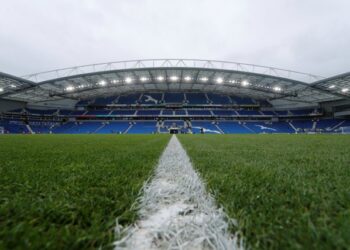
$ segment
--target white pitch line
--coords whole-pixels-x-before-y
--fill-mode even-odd
[[[116,231],[123,235],[120,241],[115,242],[115,249],[145,249],[149,250],[158,249],[243,249],[242,240],[239,240],[236,235],[231,235],[228,228],[230,223],[235,223],[234,220],[230,220],[222,210],[216,206],[214,198],[206,192],[205,186],[193,168],[189,158],[176,136],[173,136],[169,142],[160,159],[154,175],[151,181],[146,183],[143,188],[143,195],[139,199],[139,215],[140,219],[135,226],[122,230],[117,224]]]

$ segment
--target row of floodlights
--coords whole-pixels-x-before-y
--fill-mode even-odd
[[[80,89],[89,87],[93,87],[93,85],[89,84],[81,84],[83,85],[73,86],[69,86],[64,89],[67,91],[73,91],[77,89]],[[115,84],[123,82],[129,84],[135,81],[136,80],[130,77],[127,77],[123,80],[111,80],[110,82],[111,84]],[[239,84],[244,87],[251,85],[250,81],[245,80],[241,81],[233,80],[228,80],[227,82],[233,84]],[[255,85],[258,87],[264,88],[271,89],[276,92],[281,92],[282,88],[278,86],[273,86],[275,87],[260,85]],[[168,78],[170,81],[175,82],[179,81],[181,77],[173,75]],[[221,77],[217,77],[214,81],[219,84],[221,84],[225,82],[225,80]],[[102,86],[102,87],[107,85],[108,84],[106,80],[102,80],[97,83],[97,85]],[[158,82],[163,82],[166,78],[163,76],[159,76],[155,78]],[[190,76],[186,76],[183,78],[185,82],[190,82],[194,79]],[[140,77],[139,80],[141,82],[146,82],[151,80],[150,78],[144,77]],[[209,81],[209,77],[202,77],[198,80],[205,83]]]
[[[9,87],[13,89],[14,88],[16,88],[16,85],[12,84],[9,86]],[[0,90],[0,92],[3,92],[4,90],[5,89],[1,87]]]
[[[342,92],[344,93],[349,92],[349,88],[342,88],[341,91]],[[331,89],[335,89],[336,87],[336,85],[332,84],[334,85],[331,85],[327,88]]]

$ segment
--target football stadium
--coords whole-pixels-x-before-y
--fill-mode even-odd
[[[345,134],[350,132],[350,107],[348,102],[350,98],[350,73],[325,78],[315,75],[263,66],[221,61],[172,59],[112,62],[61,69],[19,77],[1,73],[0,97],[2,102],[1,132],[7,134],[176,134]]]
[[[349,170],[350,158],[350,73],[326,77],[272,67],[224,61],[184,59],[149,59],[145,60],[122,61],[65,68],[22,76],[0,73],[0,198],[0,248],[7,249],[268,249],[348,249],[350,242],[350,174]]]

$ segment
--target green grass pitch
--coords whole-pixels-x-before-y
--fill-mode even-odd
[[[156,136],[92,135],[13,135],[0,137],[0,249],[92,249],[100,247],[110,248],[114,238],[114,229],[117,216],[121,224],[130,224],[136,219],[136,213],[131,208],[143,184],[149,177],[163,149],[168,141],[169,136]]]
[[[210,189],[214,194],[219,204],[223,205],[229,216],[238,219],[239,227],[249,247],[255,249],[348,249],[350,245],[350,137],[338,135],[228,135],[218,136],[206,135],[178,136],[192,160]]]
[[[110,248],[114,238],[115,219],[119,218],[120,224],[129,225],[137,219],[136,211],[130,209],[139,193],[140,188],[150,175],[170,137],[166,135],[21,135],[15,136],[0,136],[0,249],[64,249],[81,249]],[[346,249],[350,244],[350,137],[332,135],[178,135],[194,164],[218,202],[230,216],[237,219],[239,223],[237,230],[241,231],[248,247],[254,249]]]

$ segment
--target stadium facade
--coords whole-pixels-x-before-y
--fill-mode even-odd
[[[256,65],[221,61],[178,59],[153,59],[149,60],[123,61],[67,68],[19,77],[0,72],[0,132],[5,133],[132,133],[297,133],[346,133],[350,126],[350,72],[328,78],[294,71]]]

